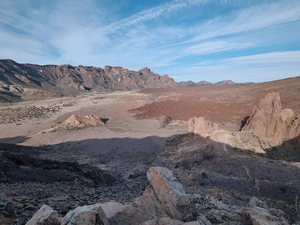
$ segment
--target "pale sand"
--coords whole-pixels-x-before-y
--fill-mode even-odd
[[[72,106],[63,106],[61,110],[53,115],[46,119],[27,119],[18,123],[0,124],[0,141],[3,143],[17,143],[21,145],[33,146],[52,145],[68,142],[78,142],[90,139],[104,140],[114,139],[114,142],[125,138],[134,139],[142,139],[148,137],[165,137],[177,134],[185,133],[187,129],[187,124],[183,121],[174,121],[165,128],[159,129],[159,124],[157,119],[136,120],[133,113],[129,113],[128,110],[136,108],[150,102],[158,101],[160,97],[155,97],[151,95],[142,94],[137,92],[115,92],[107,94],[96,94],[81,96],[70,98],[58,98],[39,101],[34,101],[18,103],[10,105],[10,108],[33,104],[38,107],[42,106],[46,107],[50,104],[61,104],[71,102],[77,102]],[[105,126],[94,127],[80,130],[64,131],[60,131],[49,133],[42,133],[40,132],[50,128],[56,124],[65,120],[73,114],[82,115],[92,114],[100,117],[109,119]],[[122,143],[114,143],[113,145],[125,147]],[[93,149],[92,143],[85,147]],[[8,106],[0,106],[2,108]]]

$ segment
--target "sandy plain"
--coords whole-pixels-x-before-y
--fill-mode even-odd
[[[283,107],[289,107],[299,114],[300,78],[270,83],[244,86],[179,88],[175,89],[146,89],[142,91],[104,93],[91,93],[74,97],[55,98],[38,101],[29,101],[0,106],[0,143],[16,144],[20,146],[30,146],[30,149],[18,148],[15,152],[10,152],[10,145],[2,150],[18,164],[21,157],[14,153],[23,150],[21,169],[17,170],[13,168],[11,173],[15,183],[9,184],[5,181],[0,189],[17,190],[19,195],[25,195],[32,199],[29,204],[36,204],[36,209],[47,202],[61,214],[76,206],[113,200],[125,202],[139,196],[148,184],[144,174],[150,166],[164,166],[172,169],[183,183],[188,193],[212,193],[217,190],[229,202],[241,201],[245,205],[251,195],[258,196],[274,207],[278,207],[285,211],[293,220],[297,217],[294,202],[299,190],[299,160],[290,162],[284,161],[280,154],[291,146],[277,146],[278,153],[275,160],[248,152],[243,149],[226,148],[227,135],[217,140],[187,135],[187,119],[194,116],[203,116],[214,122],[221,122],[228,132],[237,132],[241,125],[241,121],[252,113],[252,109],[265,94],[271,91],[278,91],[281,96]],[[82,116],[92,114],[106,120],[106,124],[101,126],[51,132],[44,131],[62,122],[74,114]],[[88,178],[75,168],[63,169],[70,162],[93,166],[93,176]],[[92,183],[100,179],[96,168],[106,171],[114,181],[110,184]],[[173,120],[166,126],[161,128],[161,118],[169,115]],[[35,160],[48,165],[40,172],[35,167]],[[31,192],[36,189],[49,190],[40,193],[38,198]],[[74,180],[77,176],[82,189],[74,188]],[[32,216],[33,211],[25,211],[24,221]],[[49,159],[54,163],[61,162],[59,169],[53,167]],[[26,172],[30,168],[34,172],[34,176],[27,176]],[[15,182],[15,179],[24,179],[23,183]],[[48,191],[57,197],[46,196]],[[92,197],[85,199],[88,191]],[[255,137],[248,135],[247,141]],[[258,180],[260,184],[259,190],[256,186]],[[69,199],[69,205],[62,205]],[[34,158],[37,151],[39,158]],[[23,207],[19,213],[24,214]],[[62,173],[68,173],[65,177]]]

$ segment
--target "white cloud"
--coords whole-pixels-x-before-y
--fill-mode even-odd
[[[233,58],[229,60],[237,64],[243,64],[251,66],[255,65],[258,66],[263,65],[272,66],[276,67],[280,65],[298,65],[300,69],[300,66],[300,51],[288,51],[284,52],[274,52],[255,55],[246,56],[234,58]],[[300,70],[299,69],[299,74],[300,72]]]
[[[203,74],[220,74],[220,71],[227,71],[224,75],[231,75],[230,70],[240,71],[245,70],[253,71],[255,65],[263,71],[273,71],[272,64],[281,65],[289,65],[293,62],[292,53],[284,53],[289,60],[284,60],[283,53],[269,53],[264,55],[248,56],[231,59],[211,60],[215,67],[211,67],[208,62],[200,62],[196,65],[188,66],[197,62],[197,56],[207,57],[212,53],[222,53],[224,58],[226,52],[244,51],[278,44],[284,45],[288,41],[298,42],[300,37],[296,35],[300,22],[300,5],[298,0],[288,0],[270,1],[264,4],[258,1],[251,1],[256,4],[251,7],[243,7],[244,1],[183,0],[175,0],[137,13],[121,20],[115,20],[123,16],[114,14],[114,9],[109,8],[101,1],[102,5],[97,1],[80,1],[54,0],[50,5],[38,4],[34,1],[19,1],[1,0],[0,5],[0,41],[1,45],[0,58],[11,58],[20,62],[69,64],[76,65],[80,64],[97,66],[112,65],[117,65],[133,69],[139,69],[148,65],[152,70],[162,71],[179,76],[179,72],[194,75],[199,71]],[[227,14],[221,14],[217,17],[207,17],[196,22],[188,23],[181,23],[182,12],[188,18],[187,11],[198,10],[199,14],[206,10],[213,10],[218,6],[239,5],[239,7]],[[173,66],[173,71],[169,72],[170,66]],[[275,51],[266,49],[263,51]],[[188,61],[191,57],[194,61]]]
[[[135,25],[155,19],[162,16],[166,16],[168,14],[172,14],[177,12],[182,9],[195,6],[197,6],[213,1],[211,0],[190,0],[180,1],[177,0],[173,1],[169,2],[171,3],[166,3],[156,7],[140,12],[129,17],[116,22],[109,25],[109,30],[112,32],[116,30],[117,29],[122,29]]]
[[[203,42],[199,44],[189,46],[189,47],[184,50],[184,53],[189,55],[190,54],[201,55],[208,54],[225,51],[232,50],[236,50],[241,49],[248,48],[254,45],[255,44],[249,43],[248,43],[245,41],[232,40],[228,41],[218,40],[220,41],[209,41]]]
[[[289,51],[285,52],[273,52],[248,56],[224,59],[216,61],[210,61],[202,62],[197,65],[195,65],[185,68],[178,69],[169,73],[173,75],[177,81],[186,80],[186,77],[193,77],[193,80],[198,81],[203,80],[203,77],[206,77],[208,81],[215,82],[222,80],[226,77],[226,79],[232,79],[236,82],[243,82],[254,81],[261,82],[290,77],[300,76],[300,51]],[[185,73],[185,77],[181,75]]]

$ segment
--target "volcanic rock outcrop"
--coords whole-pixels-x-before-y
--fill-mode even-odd
[[[202,137],[206,137],[210,135],[212,133],[218,131],[222,129],[222,124],[218,123],[215,123],[207,120],[203,117],[192,117],[194,118],[190,118],[188,122],[188,132],[201,135]]]
[[[267,94],[264,99],[261,99],[258,104],[254,109],[252,114],[248,120],[247,120],[245,125],[242,129],[242,131],[251,131],[257,136],[262,139],[273,142],[280,145],[283,141],[288,140],[294,139],[300,145],[300,124],[299,117],[300,115],[296,116],[292,109],[282,109],[279,93],[272,92]]]
[[[275,209],[269,209],[266,203],[256,198],[252,198],[247,207],[241,207],[228,205],[222,202],[222,199],[218,193],[204,198],[198,195],[187,195],[184,191],[182,186],[176,179],[171,171],[163,167],[153,167],[148,170],[147,175],[150,185],[149,190],[140,197],[135,199],[133,203],[123,204],[116,202],[108,202],[101,204],[100,203],[78,207],[68,213],[63,217],[59,218],[56,212],[52,210],[49,206],[44,205],[33,217],[26,225],[39,225],[43,224],[48,225],[98,225],[102,224],[109,225],[130,225],[134,224],[147,225],[197,225],[226,224],[255,224],[259,225],[270,224],[276,225],[283,224],[288,224],[287,220],[283,217],[284,213]],[[205,215],[201,212],[207,212]]]
[[[63,130],[82,129],[87,127],[91,127],[96,126],[103,125],[105,124],[103,120],[97,116],[93,115],[87,115],[83,116],[75,115],[71,115],[68,119],[61,123],[43,132],[52,132],[62,130]]]

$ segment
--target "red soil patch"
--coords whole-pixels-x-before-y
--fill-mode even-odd
[[[147,104],[131,111],[136,113],[135,118],[139,119],[154,118],[158,118],[165,115],[169,115],[172,119],[187,120],[194,116],[203,116],[209,120],[217,122],[234,123],[238,124],[247,116],[251,115],[253,107],[257,104],[258,100],[265,96],[267,93],[275,91],[280,93],[283,108],[292,108],[296,113],[300,113],[300,77],[296,77],[277,81],[248,85],[222,86],[215,86],[180,88],[156,89],[145,89],[141,91],[142,93],[165,97],[160,101]]]

